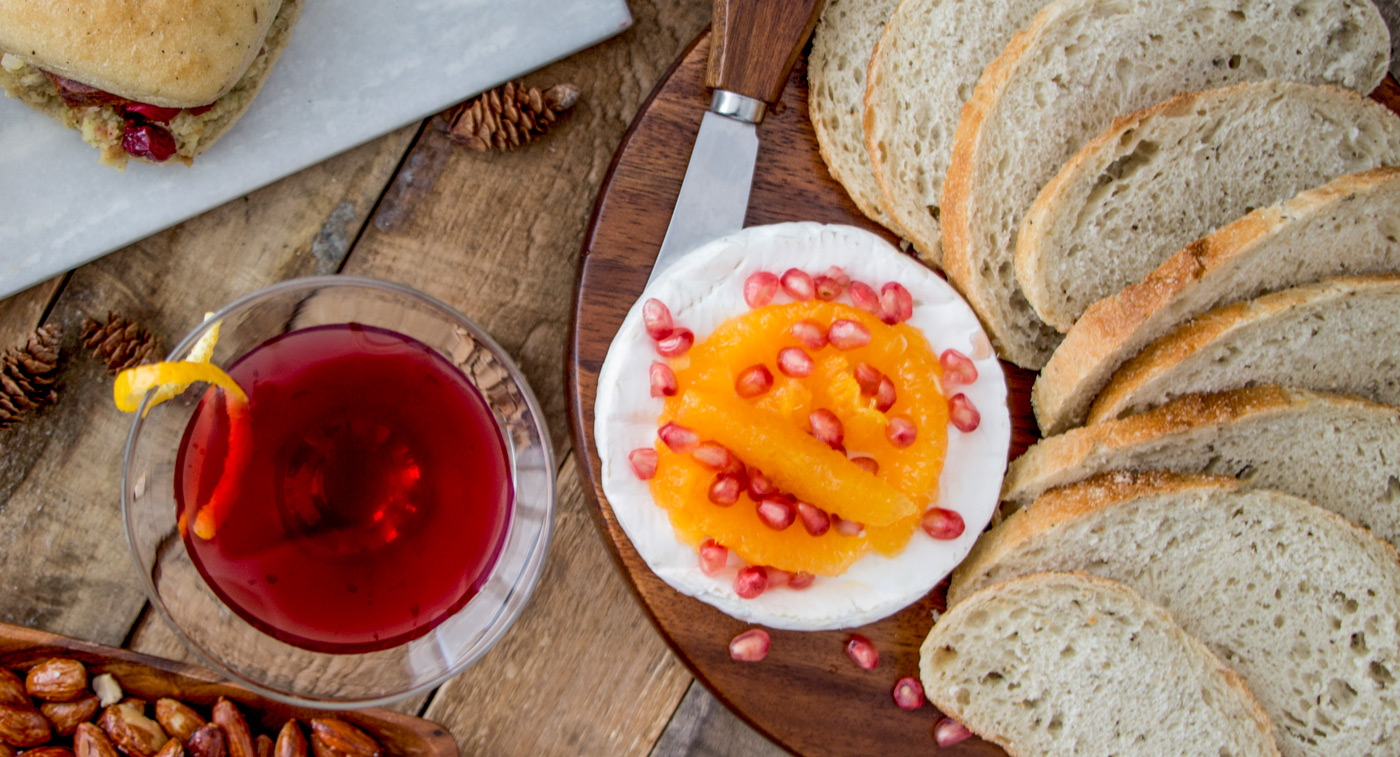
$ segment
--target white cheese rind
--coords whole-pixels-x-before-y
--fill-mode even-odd
[[[967,530],[956,540],[938,541],[917,530],[903,553],[889,558],[873,553],[861,558],[841,577],[819,577],[807,590],[773,589],[754,599],[742,599],[733,591],[733,579],[742,562],[732,553],[727,571],[713,578],[700,572],[696,550],[677,539],[665,510],[653,503],[648,484],[635,476],[626,455],[634,449],[653,446],[663,402],[650,396],[648,366],[658,358],[641,322],[641,302],[654,297],[668,305],[677,325],[693,330],[698,345],[721,323],[748,310],[742,287],[749,274],[763,270],[780,274],[791,266],[816,274],[835,264],[878,290],[887,281],[898,281],[912,293],[916,307],[909,323],[922,331],[937,354],[951,347],[974,357],[976,342],[986,338],[974,314],[948,283],[874,234],[854,227],[802,222],[752,227],[708,244],[685,256],[648,287],[628,314],[611,345],[599,376],[594,433],[601,461],[603,490],[619,523],[647,565],[670,586],[743,621],[787,630],[822,630],[860,626],[884,618],[922,598],[962,561],[993,515],[1005,469],[1011,429],[1004,375],[994,355],[974,360],[980,377],[972,386],[953,389],[965,393],[982,414],[980,428],[967,435],[949,426],[947,454],[937,502],[962,514]],[[774,303],[789,301],[781,289]]]

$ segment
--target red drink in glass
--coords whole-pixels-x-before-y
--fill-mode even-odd
[[[504,544],[512,506],[511,464],[497,424],[483,397],[460,370],[424,344],[403,335],[373,327],[343,324],[302,329],[274,338],[244,355],[227,370],[250,397],[245,424],[249,453],[237,477],[227,514],[207,541],[182,526],[188,553],[206,582],[227,605],[255,627],[289,644],[322,652],[365,652],[392,647],[424,634],[465,605],[483,586]],[[175,477],[177,507],[189,523],[215,490],[229,456],[230,423],[222,392],[210,390],[191,418],[178,454]]]

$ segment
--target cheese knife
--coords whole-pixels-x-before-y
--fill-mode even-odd
[[[824,0],[715,0],[706,83],[713,89],[710,107],[703,117],[672,216],[647,284],[684,254],[709,241],[743,228],[758,148],[757,128],[770,104],[778,101],[795,61],[815,25]]]

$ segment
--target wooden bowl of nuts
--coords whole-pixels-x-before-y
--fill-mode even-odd
[[[376,709],[341,712],[322,711],[280,703],[220,680],[212,673],[183,664],[25,628],[0,624],[0,757],[120,757],[457,757],[458,749],[452,736],[441,726],[419,718]]]

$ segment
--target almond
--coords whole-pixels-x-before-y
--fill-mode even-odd
[[[166,733],[182,742],[188,741],[195,732],[207,723],[195,710],[176,700],[168,698],[161,698],[156,701],[155,708],[155,717]]]
[[[24,754],[27,757],[74,757],[73,751],[65,747],[52,745],[33,748],[25,751]]]
[[[76,660],[60,658],[52,658],[43,661],[30,668],[25,679],[25,688],[29,695],[42,700],[66,702],[80,698],[87,693],[87,673],[84,665]]]
[[[185,757],[185,752],[180,739],[176,737],[172,737],[166,743],[157,753],[156,757]]]
[[[13,672],[4,668],[0,668],[0,704],[6,704],[24,707],[29,707],[33,704],[25,690],[24,682]]]
[[[40,705],[40,711],[49,720],[58,736],[68,736],[73,734],[78,724],[92,719],[96,714],[99,708],[99,698],[95,695],[90,695],[71,702],[45,702]]]
[[[14,747],[24,748],[37,746],[50,740],[50,727],[48,721],[32,705],[20,706],[0,703],[0,740]]]
[[[75,757],[117,757],[116,748],[103,730],[94,724],[85,722],[78,725],[75,730],[73,741]]]
[[[274,757],[307,757],[307,743],[300,728],[295,720],[288,720],[284,725],[277,738],[274,749]]]
[[[212,714],[212,721],[223,729],[227,740],[228,757],[257,757],[252,737],[248,725],[234,703],[225,698],[221,697],[214,706]]]
[[[196,730],[186,742],[186,748],[190,757],[226,757],[227,752],[224,731],[216,724],[207,724]]]
[[[118,749],[130,757],[153,757],[165,744],[169,738],[157,722],[144,715],[144,704],[136,700],[126,700],[103,710],[98,723],[106,732]]]
[[[312,719],[310,722],[312,731],[311,744],[317,757],[326,757],[327,753],[339,757],[380,757],[381,751],[379,744],[358,728],[342,720],[336,719]]]
[[[110,673],[105,673],[95,677],[92,682],[93,691],[98,695],[102,708],[114,705],[121,701],[123,697],[122,689]]]
[[[274,743],[271,738],[260,733],[255,739],[254,744],[257,757],[273,757]]]
[[[17,753],[14,748],[13,748],[1,741],[0,742],[0,757],[16,757]]]

